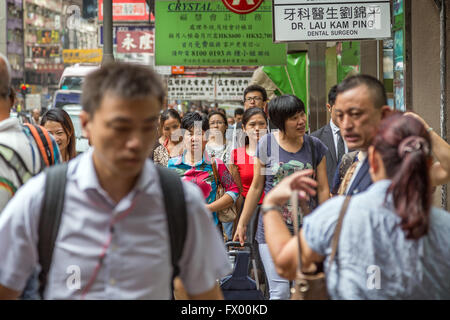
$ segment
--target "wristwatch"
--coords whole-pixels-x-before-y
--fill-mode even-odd
[[[282,213],[283,209],[284,208],[278,205],[262,205],[260,209],[262,214],[264,215],[265,214],[268,212],[273,210]]]

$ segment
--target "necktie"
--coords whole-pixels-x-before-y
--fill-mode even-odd
[[[337,161],[339,162],[344,154],[345,154],[345,148],[343,139],[340,133],[340,131],[337,131],[338,136],[337,153]]]

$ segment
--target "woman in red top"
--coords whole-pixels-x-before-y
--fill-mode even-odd
[[[257,145],[260,138],[266,134],[267,130],[267,119],[266,115],[262,109],[257,107],[253,107],[244,111],[242,122],[242,127],[246,135],[246,146],[232,150],[231,157],[232,164],[230,166],[230,170],[241,193],[245,201],[248,192],[253,179],[254,167],[254,157],[256,153]],[[258,204],[261,204],[265,194],[263,193]],[[252,240],[255,233],[249,230]],[[250,222],[249,226],[253,226],[253,222]],[[259,211],[259,205],[256,210]],[[259,221],[256,217],[255,221]],[[252,216],[257,217],[256,214]]]

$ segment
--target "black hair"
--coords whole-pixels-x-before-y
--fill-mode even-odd
[[[234,116],[241,115],[245,114],[244,113],[244,109],[242,108],[237,108],[236,110],[235,108],[234,115]]]
[[[58,108],[52,108],[45,112],[42,117],[41,122],[41,126],[45,126],[46,122],[51,121],[55,122],[60,123],[64,131],[67,136],[68,141],[67,150],[67,154],[69,155],[69,159],[72,159],[76,157],[76,140],[75,131],[72,120],[69,115],[65,110]]]
[[[226,116],[222,113],[217,111],[214,111],[209,114],[208,115],[208,123],[209,121],[210,120],[212,116],[216,115],[220,115],[224,121],[226,126],[228,126],[228,124]]]
[[[160,116],[160,126],[163,127],[165,121],[169,119],[169,118],[173,118],[177,120],[181,123],[181,118],[177,110],[173,109],[166,109]]]
[[[261,108],[257,107],[253,107],[246,110],[243,115],[242,122],[242,126],[245,127],[249,120],[255,115],[259,114],[263,116],[267,125],[267,117],[265,113]],[[248,145],[249,143],[249,139],[248,135],[245,135],[245,145]]]
[[[188,112],[182,119],[181,124],[181,128],[187,130],[189,130],[194,127],[196,121],[197,122],[201,122],[202,126],[202,130],[206,132],[209,128],[209,122],[207,118],[203,116],[196,112]]]
[[[263,116],[267,123],[267,117],[265,113],[261,108],[257,107],[253,107],[246,110],[243,115],[242,124],[245,128],[245,126],[251,118],[252,117],[257,114],[259,114]]]
[[[332,106],[335,104],[336,98],[337,85],[338,87],[337,83],[336,85],[332,86],[329,91],[328,96],[328,103],[331,107]]]
[[[135,64],[120,62],[112,62],[104,64],[99,69],[88,74],[85,79],[82,89],[82,102],[83,110],[92,115],[98,110],[105,95],[112,94],[120,98],[129,99],[133,99],[151,96],[155,98],[159,102],[158,109],[163,105],[166,93],[159,75],[149,67]]]
[[[267,101],[267,98],[268,100],[266,89],[261,86],[255,84],[247,87],[244,91],[244,101],[246,96],[249,92],[258,91],[262,94],[263,101]]]
[[[387,105],[387,97],[385,88],[383,84],[376,78],[372,76],[363,74],[359,75],[352,76],[343,80],[337,87],[336,92],[336,97],[340,94],[352,89],[358,87],[362,85],[366,86],[371,94],[371,96],[375,108],[380,109],[382,106]]]
[[[274,125],[279,128],[283,132],[285,132],[285,121],[289,118],[301,112],[305,112],[305,106],[302,100],[297,97],[293,95],[283,95],[273,98],[269,103],[269,116]]]

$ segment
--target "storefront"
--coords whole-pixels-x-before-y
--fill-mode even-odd
[[[59,79],[64,69],[62,58],[61,32],[62,28],[62,0],[24,0],[24,31],[25,37],[24,41],[25,57],[25,82],[31,85],[32,93],[39,93],[44,95],[48,98],[57,87]]]

